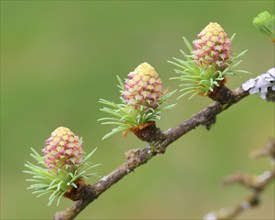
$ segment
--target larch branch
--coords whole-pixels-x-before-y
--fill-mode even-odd
[[[211,104],[201,111],[191,117],[187,120],[181,123],[176,127],[168,129],[165,133],[159,131],[161,130],[153,125],[152,129],[155,129],[155,135],[156,133],[154,149],[153,151],[150,145],[144,148],[134,149],[126,152],[126,162],[121,165],[109,174],[105,176],[94,185],[81,185],[80,189],[78,189],[76,194],[69,198],[75,201],[71,206],[64,210],[56,213],[53,218],[55,220],[69,220],[73,219],[88,205],[96,199],[109,188],[138,167],[145,163],[158,154],[163,154],[168,146],[182,136],[200,125],[205,125],[208,129],[215,119],[217,115],[223,111],[244,98],[249,95],[249,92],[244,90],[240,87],[232,91],[232,96],[227,104],[222,104],[217,101]]]

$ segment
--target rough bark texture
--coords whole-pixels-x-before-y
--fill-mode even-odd
[[[155,147],[159,145],[166,139],[166,135],[162,132],[160,128],[156,127],[156,126],[155,122],[149,122],[151,123],[147,123],[146,126],[141,127],[143,128],[139,128],[139,127],[133,130],[134,133],[140,140],[148,142],[151,147],[151,153],[164,153],[164,151],[157,151],[160,150]]]
[[[220,86],[215,88],[214,92],[212,92],[208,95],[212,100],[220,102],[221,104],[225,104],[230,102],[234,97],[232,91],[225,86],[223,85]]]
[[[126,152],[127,161],[121,165],[116,169],[106,176],[102,178],[99,182],[93,185],[84,185],[81,190],[82,198],[74,202],[70,207],[63,211],[56,213],[53,218],[55,220],[66,220],[73,219],[89,204],[97,198],[105,191],[141,165],[146,163],[153,157],[160,153],[164,153],[167,147],[172,143],[182,136],[200,125],[205,125],[214,118],[221,112],[249,95],[249,93],[238,88],[232,92],[232,96],[225,102],[215,102],[196,114],[192,116],[187,120],[178,125],[177,127],[168,129],[164,134],[160,129],[156,127],[154,123],[150,125],[138,135],[144,140],[148,141],[149,144],[153,144],[155,149],[153,152],[150,145],[144,148],[136,149]]]

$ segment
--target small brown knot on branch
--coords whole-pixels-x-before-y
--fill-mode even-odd
[[[217,102],[220,104],[221,104],[221,109],[225,109],[229,107],[234,101],[234,99],[235,97],[233,92],[223,84],[222,84],[219,86],[214,88],[214,91],[208,93],[208,97]],[[211,126],[216,123],[216,114],[212,114],[214,115],[210,115],[208,118],[202,125],[206,127],[207,130],[210,130]]]
[[[125,151],[125,155],[127,159],[127,161],[133,160],[135,158],[140,154],[140,150],[142,149],[139,148],[137,149],[132,149],[126,152]]]
[[[132,131],[140,140],[148,142],[153,149],[154,150],[157,150],[158,154],[159,153],[164,153],[165,150],[160,150],[160,152],[158,152],[158,149],[156,149],[157,145],[161,144],[166,138],[165,134],[161,131],[161,129],[156,127],[156,123],[153,121],[154,122],[149,122],[145,124],[133,128],[129,131]]]
[[[210,116],[204,123],[201,124],[208,130],[210,130],[210,129],[212,126],[213,125],[216,123],[216,119],[217,119],[215,115],[212,115],[214,116]]]
[[[133,170],[141,164],[145,163],[150,160],[152,156],[149,151],[151,149],[145,148],[141,148],[137,149],[133,149],[126,152],[125,151],[125,155],[127,159],[127,166],[129,170]]]
[[[230,103],[233,100],[234,96],[231,90],[224,85],[220,85],[219,87],[215,87],[213,92],[210,92],[208,95],[208,97],[215,101],[216,101],[223,105],[226,104]]]

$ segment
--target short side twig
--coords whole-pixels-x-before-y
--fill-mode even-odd
[[[252,175],[244,173],[237,173],[233,175],[226,178],[224,182],[226,184],[232,184],[237,183],[242,185],[247,188],[252,190],[252,194],[248,196],[248,197],[244,199],[238,204],[234,206],[229,208],[225,208],[218,211],[208,213],[204,219],[207,220],[215,219],[218,220],[223,220],[232,219],[236,217],[241,213],[246,210],[259,205],[260,201],[260,196],[262,192],[267,186],[275,177],[275,170],[274,166],[270,171],[265,171],[260,175]],[[274,162],[275,156],[274,158],[275,144],[275,140],[270,139],[263,147],[256,151],[253,155],[258,157],[262,156],[271,157],[272,163]]]

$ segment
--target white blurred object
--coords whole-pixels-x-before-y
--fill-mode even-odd
[[[204,220],[217,220],[217,217],[215,213],[214,212],[210,212],[209,214],[208,212],[204,218]]]
[[[268,101],[275,101],[275,68],[271,68],[265,73],[253,79],[249,79],[249,80],[242,84],[242,89],[245,91],[249,91],[249,94],[254,94],[259,92],[262,99],[266,99]]]

